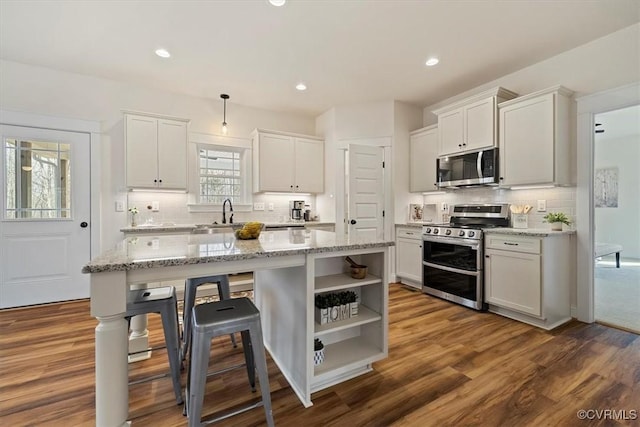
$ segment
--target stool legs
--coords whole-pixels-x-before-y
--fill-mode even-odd
[[[188,427],[201,426],[202,409],[204,400],[205,383],[206,384],[210,350],[211,346],[211,339],[206,339],[196,336],[193,341],[193,346],[191,351],[187,382],[187,398],[186,413],[188,416]]]
[[[182,362],[180,358],[180,346],[178,320],[177,303],[169,306],[165,312],[161,313],[162,322],[165,333],[166,346],[171,372],[174,391],[178,405],[183,403],[183,402],[180,378],[180,372],[182,368]]]
[[[274,423],[270,395],[270,391],[267,367],[261,327],[259,322],[251,324],[250,329],[252,347],[254,355],[255,365],[258,372],[258,375],[262,397],[262,400],[265,411],[266,420],[269,427],[274,427]]]
[[[176,398],[177,404],[182,404],[183,400],[180,374],[182,366],[180,355],[180,342],[177,303],[175,288],[171,287],[163,287],[165,288],[147,289],[130,291],[128,298],[125,318],[130,322],[132,317],[152,313],[159,313],[162,321],[165,345],[169,362],[174,391]],[[135,383],[148,381],[149,379],[144,380],[137,380]]]
[[[256,391],[255,384],[255,365],[253,348],[249,330],[248,332],[246,329],[245,331],[241,331],[241,335],[242,339],[244,355],[245,355],[246,366],[249,382],[254,393]]]

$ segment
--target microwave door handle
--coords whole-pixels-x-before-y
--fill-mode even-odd
[[[478,178],[483,178],[483,173],[482,162],[483,152],[485,151],[480,151],[478,152],[477,163],[477,168]]]

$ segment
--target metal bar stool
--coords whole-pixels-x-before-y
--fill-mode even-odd
[[[180,354],[179,325],[178,321],[176,292],[174,287],[164,287],[160,288],[141,289],[129,291],[127,302],[127,309],[125,317],[129,323],[133,316],[154,313],[159,313],[161,316],[165,341],[165,346],[146,349],[142,352],[163,348],[167,348],[167,353],[176,401],[178,405],[183,404],[180,376],[182,365]],[[129,384],[136,384],[152,380],[166,376],[165,374],[131,382]],[[136,354],[141,352],[137,352],[129,354]]]
[[[193,311],[192,347],[188,372],[186,394],[186,403],[185,407],[189,426],[199,426],[222,420],[260,406],[264,406],[268,426],[273,427],[274,423],[272,412],[267,366],[260,320],[260,313],[249,298],[235,298],[217,302],[201,304],[195,307]],[[249,381],[253,391],[255,391],[255,370],[257,369],[262,397],[261,401],[205,422],[201,421],[206,381],[208,376],[227,371],[233,368],[208,374],[211,341],[214,337],[236,332],[241,332]]]
[[[216,283],[218,288],[218,293],[220,300],[226,300],[231,298],[230,291],[229,279],[228,275],[215,275],[196,278],[190,278],[185,281],[184,306],[183,313],[183,324],[182,341],[181,360],[185,360],[189,349],[191,336],[191,329],[192,313],[196,298],[197,288],[201,285],[209,283]],[[238,347],[237,346],[235,335],[231,333],[230,337],[234,348]]]

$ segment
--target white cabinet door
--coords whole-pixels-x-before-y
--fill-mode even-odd
[[[486,302],[535,316],[541,316],[542,310],[542,298],[541,269],[540,255],[535,254],[487,249],[485,253],[485,282]]]
[[[300,192],[317,193],[322,193],[324,188],[324,143],[321,141],[307,139],[295,138],[295,155],[294,168],[295,174],[294,187],[294,191]]]
[[[187,185],[187,148],[186,144],[187,138],[187,126],[185,122],[159,119],[158,122],[158,187],[170,189],[186,189]]]
[[[259,157],[258,161],[259,173],[259,187],[253,191],[263,191],[290,192],[294,190],[294,175],[295,167],[294,144],[293,138],[288,136],[267,134],[259,134]]]
[[[271,133],[255,130],[253,136],[253,178],[254,182],[253,191],[258,192],[272,191],[277,192],[289,192],[322,193],[324,189],[324,142],[318,139],[306,138],[291,134]]]
[[[417,287],[422,284],[422,240],[418,240],[399,237],[398,236],[396,246],[396,275],[399,277],[408,279],[416,283],[406,283],[408,284]]]
[[[410,192],[416,192],[437,191],[436,161],[438,156],[438,129],[435,125],[421,132],[412,133],[410,137]]]
[[[438,115],[439,149],[439,153],[441,156],[460,152],[464,141],[464,108],[460,108],[449,112]]]
[[[496,145],[495,131],[496,121],[496,104],[495,97],[491,97],[486,99],[472,103],[464,108],[464,140],[462,146],[463,150],[473,150],[492,147]]]
[[[146,188],[153,189],[160,188],[186,190],[187,184],[187,121],[165,119],[148,116],[125,114],[126,178],[127,187],[134,188]]]
[[[555,157],[560,147],[556,147],[555,130],[555,116],[554,93],[547,94],[518,102],[513,102],[504,107],[500,107],[500,168],[501,185],[528,185],[562,183],[557,180],[556,172],[559,168],[568,175],[569,163],[563,166],[558,164],[564,156]],[[559,145],[565,141],[557,141]]]
[[[125,126],[126,138],[126,181],[128,187],[143,187],[152,188],[156,186],[157,180],[157,121],[155,118],[140,116],[126,115],[126,122]]]

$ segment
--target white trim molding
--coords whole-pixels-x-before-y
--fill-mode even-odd
[[[593,197],[594,151],[594,117],[598,114],[640,104],[640,81],[631,84],[598,93],[576,98],[577,106],[577,180],[576,203],[577,259],[577,302],[576,311],[577,319],[584,322],[591,323],[595,321],[594,310],[594,210]]]

